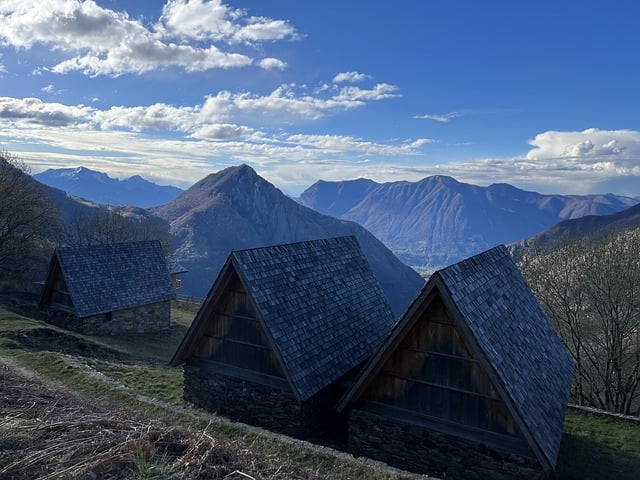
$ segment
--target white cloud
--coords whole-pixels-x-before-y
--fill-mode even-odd
[[[640,131],[590,129],[580,132],[566,132],[550,131],[539,134],[530,142],[533,148],[523,156],[508,158],[482,158],[466,161],[450,161],[435,165],[424,157],[418,157],[420,164],[409,161],[404,156],[387,157],[385,161],[360,162],[350,161],[348,156],[325,156],[307,160],[292,170],[287,164],[275,166],[269,172],[269,176],[277,185],[295,191],[301,191],[306,182],[307,186],[319,179],[336,181],[364,177],[380,182],[405,180],[416,181],[429,175],[449,175],[461,181],[479,185],[488,185],[492,183],[509,183],[521,188],[547,193],[575,194],[598,193],[609,191],[636,196],[640,195]],[[408,146],[415,148],[424,141],[417,140]],[[315,143],[320,143],[322,139],[318,138]]]
[[[425,145],[429,144],[438,143],[438,141],[433,139],[421,138],[416,140],[409,144],[411,148],[417,149]]]
[[[397,87],[380,84],[369,89],[348,87],[324,90],[311,95],[305,86],[284,85],[265,95],[224,91],[205,99],[200,105],[180,106],[158,103],[146,106],[116,106],[105,109],[83,105],[68,105],[31,98],[0,97],[0,142],[11,151],[18,145],[17,153],[40,166],[54,158],[73,166],[93,161],[104,166],[107,172],[128,169],[135,174],[144,168],[170,180],[175,179],[177,170],[188,181],[195,181],[215,168],[245,162],[257,167],[274,178],[289,182],[305,180],[306,184],[284,183],[290,192],[299,191],[317,179],[343,179],[367,176],[377,181],[414,180],[433,174],[451,175],[459,180],[482,185],[497,182],[505,182],[542,192],[583,193],[599,190],[610,181],[620,184],[626,178],[640,179],[640,131],[591,129],[574,132],[547,131],[535,136],[527,153],[511,158],[494,158],[434,164],[423,147],[438,140],[423,138],[383,142],[344,135],[296,133],[295,124],[335,114],[398,94]],[[285,174],[294,165],[295,174]],[[48,92],[56,89],[46,86]]]
[[[224,4],[219,0],[169,0],[163,8],[163,13],[156,28],[164,34],[199,40],[223,41],[229,43],[241,42],[246,43],[252,43],[290,39],[294,39],[298,37],[294,27],[284,20],[276,20],[265,17],[248,16],[246,11],[239,9],[234,9]]]
[[[111,173],[128,173],[153,172],[156,177],[174,181],[177,170],[184,181],[195,181],[209,173],[213,167],[245,162],[261,168],[275,168],[279,164],[297,165],[301,162],[332,161],[336,158],[345,158],[348,164],[364,156],[415,156],[418,148],[429,141],[424,139],[408,140],[398,143],[386,144],[340,135],[293,135],[276,129],[260,130],[255,127],[257,116],[268,116],[306,119],[338,112],[353,107],[348,95],[341,99],[339,94],[323,98],[301,95],[298,87],[287,85],[265,96],[222,92],[196,106],[174,106],[161,103],[134,107],[116,106],[103,110],[82,105],[71,106],[34,99],[0,98],[0,139],[13,152],[15,144],[21,147],[16,151],[36,168],[50,168],[63,165],[83,165]],[[218,120],[222,118],[236,119],[242,117],[252,120],[248,124]],[[360,90],[357,97],[377,99],[377,92],[369,95]]]
[[[417,115],[412,118],[416,119],[420,119],[433,120],[438,122],[445,123],[449,122],[451,119],[459,117],[461,113],[453,111],[455,112],[451,112],[444,114],[440,115],[436,114],[429,114]]]
[[[359,72],[352,71],[350,72],[343,72],[339,73],[333,78],[332,83],[341,83],[345,82],[354,83],[361,82],[365,80],[370,78],[370,76]]]
[[[631,130],[601,130],[592,128],[582,131],[574,132],[548,131],[537,135],[529,144],[534,147],[527,155],[527,158],[534,160],[558,158],[594,158],[604,156],[615,156],[619,158],[625,158],[631,156],[638,156],[640,152],[640,132]]]
[[[87,125],[91,123],[91,118],[94,112],[92,108],[81,105],[73,106],[64,105],[59,103],[47,103],[35,98],[27,98],[19,99],[7,97],[0,97],[0,118],[14,125],[19,124],[33,125],[36,124],[51,127]]]
[[[384,84],[375,85],[372,89],[362,89],[354,87],[344,87],[333,95],[315,96],[303,93],[303,89],[298,89],[295,85],[283,84],[267,95],[257,95],[249,93],[234,93],[223,91],[206,99],[201,110],[201,117],[204,122],[217,122],[231,120],[274,124],[287,124],[293,121],[302,119],[313,120],[318,119],[330,114],[364,106],[369,102],[398,97],[398,88],[392,85]],[[329,93],[324,91],[316,94]]]
[[[63,74],[75,71],[91,76],[103,75],[116,77],[126,73],[140,74],[161,68],[179,67],[188,72],[202,71],[219,68],[223,69],[245,67],[250,66],[254,61],[245,55],[234,53],[224,53],[214,46],[204,49],[181,45],[171,44],[165,44],[159,41],[143,39],[139,42],[130,41],[112,48],[108,51],[98,51],[90,54],[77,56],[59,63],[50,69],[55,73]]]
[[[53,84],[49,84],[39,90],[43,91],[42,92],[52,95],[61,95],[67,91],[66,89],[56,89],[54,85]]]
[[[312,95],[306,94],[306,88],[283,84],[267,95],[258,95],[247,92],[237,93],[222,91],[205,99],[202,104],[191,106],[175,106],[163,103],[157,103],[147,106],[113,106],[106,110],[81,105],[71,106],[55,103],[47,103],[35,98],[20,99],[5,97],[0,99],[0,117],[24,123],[48,125],[52,122],[68,124],[86,123],[105,130],[122,129],[135,131],[158,130],[192,133],[199,132],[206,137],[211,124],[240,124],[273,128],[279,125],[290,125],[295,122],[313,120],[329,115],[364,106],[368,103],[398,96],[397,87],[386,84],[379,84],[370,89],[345,87],[337,91],[325,91]],[[52,84],[42,88],[45,93],[58,93]]]
[[[45,5],[39,0],[0,0],[0,42],[18,48],[28,49],[38,44],[47,46],[67,57],[60,62],[45,68],[60,74],[77,71],[90,76],[106,75],[115,77],[127,73],[141,74],[157,69],[175,67],[191,72],[222,68],[239,68],[253,65],[255,60],[244,54],[227,51],[210,42],[216,41],[252,43],[293,38],[296,32],[287,22],[260,17],[248,17],[244,11],[231,9],[218,1],[170,1],[166,4],[159,24],[152,30],[139,20],[130,18],[126,12],[119,12],[101,7],[92,0],[80,2],[75,0],[48,0]],[[275,58],[267,58],[257,63],[263,68],[284,68],[285,63]],[[195,44],[175,43],[170,38],[175,37],[197,40]]]
[[[194,107],[176,107],[161,103],[157,103],[146,107],[141,106],[131,107],[112,107],[108,110],[100,111],[96,111],[93,117],[94,121],[103,129],[124,129],[136,131],[149,130],[183,131],[184,132],[189,131],[193,128],[197,121],[197,115]]]
[[[234,36],[234,40],[251,43],[258,42],[262,42],[270,40],[282,40],[286,38],[296,38],[295,30],[288,22],[281,20],[273,20],[263,17],[251,17],[247,25],[237,30]]]
[[[401,97],[401,95],[395,92],[399,91],[397,86],[384,83],[379,83],[374,86],[373,89],[362,89],[358,87],[350,86],[341,88],[339,95],[335,98],[338,100],[353,102],[357,102],[373,100],[378,100]]]
[[[212,124],[204,125],[196,130],[190,137],[197,138],[215,140],[226,140],[236,138],[247,137],[253,135],[256,131],[249,127],[232,124],[227,124],[222,123],[218,124]]]
[[[604,176],[640,174],[640,131],[628,130],[601,130],[592,128],[581,131],[568,132],[556,131],[548,131],[537,135],[529,143],[533,148],[526,154],[526,159],[542,169],[562,169],[566,171],[583,171],[598,172]]]
[[[348,136],[332,135],[310,135],[296,134],[288,137],[286,141],[308,148],[312,148],[324,151],[324,153],[347,152],[356,152],[374,155],[381,155],[388,156],[414,154],[416,149],[430,141],[423,139],[399,145],[382,144],[363,140]]]
[[[266,70],[284,70],[287,65],[284,61],[274,58],[264,58],[259,61],[258,64],[260,67]]]

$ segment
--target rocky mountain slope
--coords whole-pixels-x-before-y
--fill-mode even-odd
[[[231,167],[202,179],[171,202],[162,206],[151,208],[151,212],[169,223],[177,241],[176,260],[190,271],[183,276],[183,292],[201,297],[207,293],[230,250],[234,250],[313,239],[349,235],[356,236],[394,312],[399,315],[414,297],[424,280],[414,271],[402,263],[378,240],[370,233],[355,223],[327,216],[305,207],[292,200],[246,165]]]
[[[404,262],[417,268],[429,269],[449,264],[502,243],[511,243],[538,233],[563,220],[590,215],[605,215],[614,213],[638,203],[636,199],[611,195],[546,195],[522,190],[507,184],[495,184],[485,187],[462,183],[448,176],[431,176],[417,182],[402,181],[379,184],[364,179],[342,182],[318,182],[305,191],[299,199],[300,203],[324,213],[338,214],[340,218],[358,222],[387,245]]]
[[[45,184],[59,189],[76,196],[98,203],[114,205],[130,205],[144,208],[163,204],[172,200],[183,191],[179,188],[171,186],[162,186],[146,180],[138,175],[122,180],[111,178],[106,174],[83,167],[73,168],[52,169],[33,175],[37,180]]]
[[[637,229],[640,229],[640,203],[622,211],[611,215],[589,215],[584,217],[573,219],[563,221],[540,233],[514,243],[509,246],[513,253],[517,255],[522,249],[534,244],[538,244],[547,247],[552,247],[566,238],[579,238],[589,236],[597,236]]]

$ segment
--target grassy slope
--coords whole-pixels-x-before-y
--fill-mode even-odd
[[[0,371],[19,371],[20,375],[32,376],[85,398],[84,403],[113,408],[114,416],[126,416],[128,411],[164,421],[178,427],[204,432],[217,442],[231,444],[234,451],[250,453],[243,457],[248,471],[266,461],[269,465],[286,466],[279,474],[270,475],[260,474],[259,478],[289,478],[286,470],[292,468],[298,473],[295,478],[395,479],[414,478],[411,474],[404,474],[374,465],[368,466],[358,461],[320,449],[310,448],[298,441],[293,441],[277,435],[266,435],[260,431],[220,419],[209,413],[192,411],[182,407],[182,369],[169,367],[167,361],[176,349],[194,314],[180,311],[173,311],[174,325],[163,339],[162,334],[106,337],[93,337],[66,332],[43,322],[41,314],[36,311],[26,311],[13,305],[8,306],[0,300]],[[3,445],[13,442],[0,417],[0,473],[4,458],[16,455],[10,450],[3,452]],[[142,402],[137,394],[153,397],[171,404]],[[98,371],[128,388],[121,388],[90,372]],[[128,465],[135,464],[137,452],[132,452]],[[228,478],[245,478],[242,474]],[[55,342],[47,340],[47,336],[55,338]],[[55,333],[65,333],[63,338]],[[78,355],[79,351],[89,356]],[[41,340],[34,343],[33,338]]]
[[[257,434],[249,429],[222,421],[208,421],[206,416],[197,416],[161,405],[151,405],[140,401],[135,394],[142,394],[177,406],[183,405],[181,370],[169,367],[167,363],[187,329],[194,313],[175,309],[172,313],[173,325],[169,331],[157,334],[99,337],[71,334],[43,322],[41,314],[32,308],[4,302],[0,298],[0,363],[11,363],[92,398],[99,398],[116,407],[126,406],[162,418],[168,418],[180,425],[197,428],[207,427],[209,431],[222,438],[247,442],[258,452],[294,464],[300,468],[338,478],[401,478],[396,473],[367,467],[359,463],[305,448],[299,444]],[[557,478],[584,480],[615,477],[619,480],[635,479],[640,468],[640,425],[570,410],[565,421],[565,433],[557,466]],[[119,388],[79,367],[85,365],[128,388]]]

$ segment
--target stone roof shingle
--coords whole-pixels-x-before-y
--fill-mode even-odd
[[[350,236],[310,241],[232,252],[233,262],[265,326],[274,342],[299,398],[304,401],[368,358],[379,346],[394,322],[394,316],[355,237]]]
[[[434,296],[430,294],[437,290],[460,327],[474,353],[483,357],[490,377],[495,383],[503,399],[523,425],[525,438],[545,469],[555,467],[563,429],[563,422],[574,374],[574,361],[543,311],[506,248],[502,245],[438,271],[432,275],[407,311],[397,322],[381,347],[371,359],[352,387],[342,398],[337,409],[341,411],[350,403],[356,401],[366,388],[367,382],[379,369],[404,333],[423,304]]]
[[[505,247],[500,246],[436,272],[442,280],[458,310],[503,386],[532,436],[551,464],[555,465],[562,435],[564,415],[567,405],[574,372],[574,363],[567,349],[557,334]]]
[[[74,248],[69,247],[56,249],[54,255],[60,266],[78,318],[169,300],[176,296],[169,274],[165,257],[159,242],[155,241],[121,243]]]

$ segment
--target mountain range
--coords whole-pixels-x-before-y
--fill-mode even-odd
[[[394,311],[399,314],[413,298],[424,281],[416,272],[400,262],[389,249],[406,263],[423,272],[451,263],[501,243],[509,244],[527,238],[513,247],[514,252],[537,240],[551,244],[560,236],[635,225],[640,215],[638,200],[614,195],[543,195],[518,189],[508,184],[496,184],[485,187],[466,184],[445,176],[428,177],[418,182],[394,182],[381,184],[365,179],[341,182],[318,182],[305,191],[297,202],[288,197],[245,164],[211,174],[166,203],[145,210],[137,207],[112,207],[77,198],[52,187],[49,195],[59,207],[63,222],[68,225],[79,217],[98,218],[95,213],[116,214],[144,227],[139,232],[161,231],[168,227],[176,240],[175,260],[189,270],[183,277],[183,293],[204,297],[230,250],[344,235],[356,235]],[[65,170],[81,184],[88,178],[109,179],[103,185],[108,195],[117,195],[111,188],[119,187],[122,182],[84,168]]]
[[[513,254],[517,256],[522,250],[534,245],[538,245],[548,248],[552,248],[564,239],[579,238],[589,236],[599,237],[603,235],[636,229],[640,229],[640,203],[615,214],[601,216],[592,215],[563,221],[542,232],[508,246]]]
[[[160,186],[137,175],[124,180],[115,179],[106,174],[83,167],[72,168],[50,169],[43,172],[33,175],[37,180],[49,186],[57,188],[75,196],[99,203],[119,206],[124,205],[130,205],[145,208],[163,204],[172,200],[183,191],[175,186]]]
[[[176,237],[175,259],[189,271],[182,276],[183,292],[201,297],[207,293],[230,251],[234,250],[346,235],[355,235],[394,312],[399,315],[414,298],[424,281],[415,271],[402,263],[374,236],[358,224],[321,214],[292,200],[246,165],[224,169],[206,177],[168,203],[148,210],[170,224],[170,232]]]
[[[431,176],[416,182],[399,181],[380,184],[366,179],[338,182],[319,181],[307,189],[297,201],[322,213],[359,223],[387,245],[401,260],[417,269],[426,271],[450,264],[502,243],[511,243],[536,234],[564,220],[591,215],[606,215],[616,213],[638,203],[637,199],[609,194],[605,195],[546,195],[522,190],[507,184],[495,184],[485,187],[462,183],[448,176]]]

